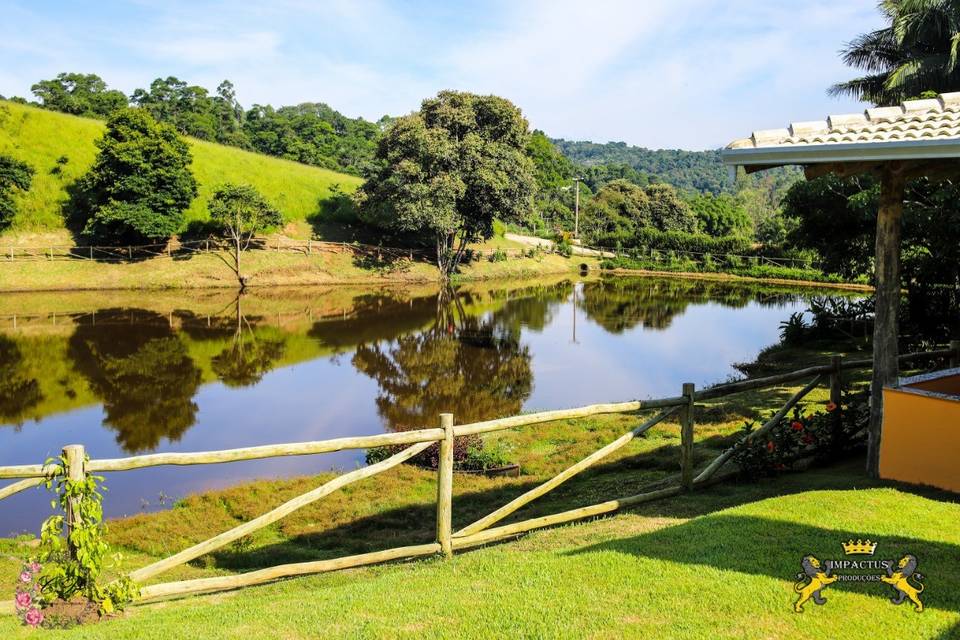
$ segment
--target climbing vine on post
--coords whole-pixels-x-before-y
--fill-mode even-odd
[[[138,595],[137,587],[127,576],[121,576],[105,586],[100,582],[108,549],[102,515],[103,477],[85,473],[84,469],[87,459],[81,447],[67,448],[59,458],[51,458],[46,463],[53,471],[44,484],[54,495],[50,507],[60,510],[42,524],[38,560],[42,568],[39,579],[42,597],[46,606],[58,601],[69,601],[79,596],[97,605],[101,614],[108,614],[120,609]]]

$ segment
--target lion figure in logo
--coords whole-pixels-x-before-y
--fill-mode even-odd
[[[803,572],[797,574],[797,581],[793,588],[800,596],[794,606],[795,611],[799,613],[803,611],[803,605],[812,598],[815,604],[822,605],[826,603],[826,599],[821,594],[822,589],[838,580],[838,576],[830,576],[829,567],[825,570],[820,561],[812,555],[806,555],[801,562]]]
[[[896,570],[892,567],[887,567],[887,575],[879,578],[884,582],[891,585],[897,593],[890,601],[894,604],[900,605],[908,598],[912,601],[917,612],[923,612],[923,605],[919,597],[924,588],[923,584],[919,582],[920,574],[915,574],[918,562],[915,556],[907,554],[896,564]],[[908,581],[912,577],[918,581],[919,586],[915,587]]]

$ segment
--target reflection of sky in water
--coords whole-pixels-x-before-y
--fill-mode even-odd
[[[533,351],[534,391],[524,408],[535,410],[598,403],[680,395],[682,382],[693,382],[699,387],[722,381],[735,372],[730,363],[749,361],[755,358],[760,349],[777,341],[779,323],[796,310],[803,310],[804,304],[799,302],[780,307],[763,307],[756,303],[737,309],[713,303],[688,306],[683,313],[674,317],[669,328],[660,331],[637,326],[620,334],[610,333],[586,317],[582,310],[578,309],[576,325],[577,343],[573,343],[572,304],[565,305],[544,333],[525,332],[524,341]]]
[[[520,345],[529,348],[533,390],[522,406],[529,411],[679,394],[682,382],[691,380],[700,386],[724,380],[734,372],[730,363],[752,360],[762,348],[776,341],[779,322],[807,305],[802,301],[764,307],[754,301],[738,309],[711,302],[691,302],[662,329],[645,328],[641,324],[612,334],[587,316],[581,304],[577,309],[575,344],[573,340],[573,306],[569,287],[566,299],[555,295],[544,329],[535,332],[521,327]],[[252,386],[231,389],[218,382],[201,385],[193,400],[199,407],[194,425],[176,442],[161,441],[158,451],[198,451],[379,433],[386,429],[374,403],[379,393],[378,381],[359,372],[352,362],[352,346],[336,358],[326,356],[273,370]],[[321,456],[293,457],[215,465],[158,468],[125,472],[107,477],[106,513],[113,516],[157,508],[159,493],[177,498],[188,493],[231,485],[245,479],[308,474],[330,469],[351,469],[363,463],[363,451],[346,451]],[[0,465],[39,462],[58,453],[63,444],[82,442],[93,458],[127,456],[115,440],[116,432],[103,426],[104,414],[100,406],[77,409],[24,424],[19,430],[0,426]],[[45,492],[32,490],[0,502],[0,534],[35,529],[49,509]],[[393,309],[383,321],[402,324]]]

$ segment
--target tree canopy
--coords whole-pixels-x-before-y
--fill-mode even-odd
[[[957,91],[960,84],[960,3],[950,0],[886,0],[878,5],[888,23],[886,27],[860,35],[848,44],[841,55],[845,63],[863,71],[866,75],[836,84],[829,90],[832,94],[849,96],[879,105],[894,105],[908,99],[920,97],[927,92],[939,93]]]
[[[604,185],[584,209],[584,229],[588,238],[595,241],[605,236],[617,237],[625,240],[634,236],[641,230],[692,232],[696,227],[696,218],[687,204],[671,186],[664,184],[652,184],[644,188],[622,179],[618,179]]]
[[[30,189],[34,169],[26,163],[5,155],[0,155],[0,231],[11,223],[16,213],[16,205],[11,194],[15,188],[24,192]]]
[[[31,86],[31,90],[41,102],[44,108],[82,116],[95,117],[106,117],[118,109],[126,107],[128,103],[126,95],[121,91],[108,89],[106,82],[96,74],[68,73],[60,73],[53,79],[40,81]]]
[[[179,230],[184,212],[197,193],[197,183],[190,170],[191,158],[188,147],[171,126],[158,123],[143,109],[127,108],[116,112],[108,119],[106,131],[97,144],[100,150],[92,168],[80,179],[78,202],[84,234],[108,243],[158,241],[167,239]]]
[[[708,235],[715,236],[747,235],[752,231],[753,223],[749,216],[738,200],[729,194],[724,193],[717,196],[706,193],[695,196],[689,200],[690,207],[697,218],[698,230]]]
[[[492,237],[494,216],[507,220],[519,220],[529,213],[535,185],[532,162],[525,153],[529,137],[527,122],[517,107],[504,98],[444,90],[434,98],[425,100],[418,112],[396,119],[378,143],[377,158],[381,166],[356,193],[360,216],[368,223],[391,230],[410,233],[435,246],[439,270],[445,277],[456,269],[468,243]]]
[[[816,250],[828,271],[851,277],[872,274],[876,213],[879,203],[879,186],[876,179],[867,176],[843,178],[830,175],[806,182],[797,183],[790,191],[784,201],[784,213],[796,223],[788,241],[800,248]],[[960,187],[949,182],[935,183],[923,179],[909,183],[905,200],[902,239],[903,280],[908,288],[938,284],[960,287]]]

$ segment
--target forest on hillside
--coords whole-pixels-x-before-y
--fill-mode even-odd
[[[598,143],[587,141],[573,141],[556,138],[550,140],[562,153],[576,163],[588,167],[602,165],[621,165],[629,167],[641,173],[655,176],[660,180],[682,190],[711,193],[715,195],[722,193],[735,193],[738,189],[737,183],[729,179],[727,169],[722,163],[719,150],[691,151],[680,149],[661,149],[655,150],[619,142]],[[773,176],[771,187],[775,190],[782,186],[787,187],[799,177],[799,168],[788,167],[767,172],[768,176]]]

